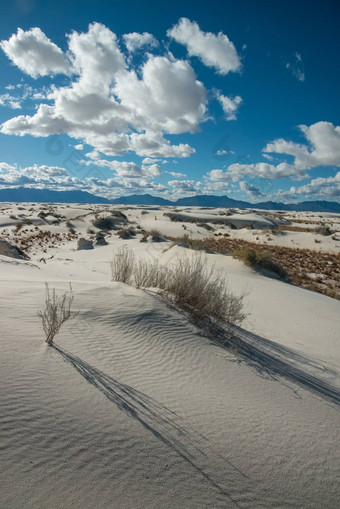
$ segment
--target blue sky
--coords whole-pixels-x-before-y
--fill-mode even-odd
[[[119,195],[145,192],[170,198],[198,194],[220,194],[255,202],[271,199],[287,202],[320,199],[340,201],[339,52],[338,22],[340,11],[336,1],[315,2],[269,1],[173,1],[167,5],[152,1],[136,2],[96,1],[2,0],[0,23],[0,150],[0,187],[35,187],[65,190],[80,189],[111,198]]]

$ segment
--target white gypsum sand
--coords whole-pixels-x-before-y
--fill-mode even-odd
[[[190,230],[192,238],[203,238],[214,233],[192,222],[175,222],[163,215],[169,208],[121,207],[26,204],[3,204],[0,237],[13,244],[21,238],[38,235],[26,243],[29,261],[0,254],[1,308],[1,457],[0,461],[1,505],[6,508],[204,508],[321,508],[336,508],[340,494],[337,480],[339,476],[339,334],[340,324],[339,301],[257,273],[231,257],[209,253],[205,259],[225,274],[234,293],[247,289],[246,306],[250,313],[239,332],[240,340],[224,347],[201,333],[185,315],[157,296],[154,289],[144,290],[111,281],[110,261],[114,251],[125,244],[137,257],[175,268],[179,255],[194,256],[192,251],[168,242],[139,242],[143,236],[138,227],[148,230],[157,229],[162,235],[181,236]],[[75,319],[65,323],[55,339],[55,346],[48,346],[36,312],[44,306],[44,282],[60,294],[67,291],[71,282],[75,297],[73,308],[80,311]],[[137,233],[129,239],[120,239],[114,231],[106,231],[107,245],[96,246],[91,250],[77,250],[77,236],[95,240],[98,230],[91,224],[96,214],[107,216],[111,210],[121,210],[129,221],[123,228],[133,227]],[[221,209],[206,212],[193,208],[182,212],[201,219],[202,213],[219,216]],[[218,224],[232,236],[250,236],[255,230],[246,229],[234,230]],[[308,221],[321,221],[311,213],[289,213],[290,217]],[[18,230],[10,217],[24,213],[27,223]],[[324,236],[321,241],[324,250],[329,244],[336,253],[340,242]],[[339,226],[339,217],[323,218],[335,231]],[[300,232],[302,246],[310,233]],[[42,209],[48,214],[43,219],[38,216]],[[320,250],[319,244],[313,242],[312,249]],[[72,227],[76,233],[66,237]]]

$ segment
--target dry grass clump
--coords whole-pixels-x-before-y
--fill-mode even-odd
[[[166,282],[168,275],[168,269],[159,265],[157,260],[151,263],[147,262],[146,260],[140,259],[135,264],[133,277],[134,279],[134,284],[137,288],[144,287],[163,288],[166,286]]]
[[[117,231],[117,235],[122,239],[129,239],[135,236],[136,236],[136,232],[134,228],[130,227],[131,228],[120,229],[122,230]]]
[[[46,338],[46,343],[52,345],[55,335],[59,333],[61,327],[66,321],[75,317],[78,313],[71,310],[74,299],[71,283],[70,286],[70,290],[59,297],[58,297],[54,288],[50,294],[48,283],[45,283],[45,287],[46,291],[45,296],[45,308],[36,312],[42,321],[42,325]]]
[[[112,275],[112,280],[130,284],[137,287],[157,287],[160,294],[188,313],[192,320],[199,325],[204,324],[205,329],[211,331],[223,326],[225,338],[230,336],[234,325],[240,325],[246,316],[244,309],[244,301],[245,293],[238,296],[231,294],[225,279],[220,272],[213,268],[208,268],[205,260],[200,253],[190,259],[184,257],[178,260],[178,263],[174,269],[160,267],[157,261],[150,263],[144,260],[136,261],[133,253],[124,246],[117,251],[111,263]]]
[[[140,241],[141,242],[148,242],[146,241],[150,240],[153,242],[163,242],[167,237],[162,235],[160,231],[157,229],[153,229],[149,231],[145,230],[141,230],[140,233],[144,234],[143,235]]]
[[[329,227],[323,224],[315,228],[315,233],[318,234],[325,236],[329,236],[333,234],[333,233]]]
[[[236,296],[231,293],[225,279],[220,272],[214,270],[214,267],[208,268],[204,260],[201,255],[197,255],[193,259],[183,258],[179,260],[175,270],[170,273],[166,279],[165,288],[161,288],[161,293],[178,306],[189,313],[196,323],[200,323],[204,319],[209,318],[213,324],[221,326],[223,324],[231,331],[233,325],[238,325],[245,319],[244,304],[243,300],[245,295]]]
[[[77,235],[75,231],[71,231],[67,233],[52,232],[48,230],[41,230],[38,232],[29,232],[22,230],[15,230],[13,238],[11,240],[15,246],[20,248],[24,250],[28,250],[36,246],[38,246],[44,249],[49,248],[55,247],[63,243],[76,239]]]
[[[312,233],[316,231],[315,230],[314,228],[295,226],[296,225],[277,225],[278,230],[283,231],[302,232]]]
[[[128,220],[125,214],[117,210],[112,211],[110,216],[97,216],[92,222],[93,226],[101,230],[115,230],[123,224],[127,224]]]
[[[246,265],[251,267],[255,269],[264,269],[273,272],[277,274],[283,279],[288,280],[288,274],[286,270],[276,261],[272,258],[268,252],[256,251],[252,247],[247,246],[247,247],[240,248],[233,251],[233,257],[242,260]]]
[[[116,229],[117,224],[117,220],[113,217],[109,216],[105,217],[98,217],[93,220],[92,225],[101,230],[111,230]]]
[[[151,231],[150,229],[149,235],[151,236],[151,240],[154,242],[160,242],[164,240],[164,238],[161,233],[158,229],[152,229]]]
[[[122,282],[129,284],[131,280],[133,274],[135,263],[135,258],[133,252],[129,250],[126,246],[122,246],[117,252],[114,256],[111,262],[112,281]]]
[[[217,238],[208,238],[200,241],[200,245],[205,249],[224,254],[232,255],[235,250],[249,248],[256,252],[256,256],[259,258],[266,253],[272,260],[280,265],[287,273],[290,282],[299,286],[336,298],[340,298],[340,254],[328,252],[271,245],[256,244],[239,239],[234,239],[223,237]]]

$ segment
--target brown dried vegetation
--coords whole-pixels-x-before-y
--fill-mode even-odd
[[[303,287],[329,296],[335,298],[340,299],[340,254],[306,249],[294,248],[271,245],[256,244],[239,239],[232,239],[224,237],[215,238],[212,237],[197,241],[191,239],[186,246],[195,249],[232,255],[236,251],[250,249],[256,253],[258,259],[270,259],[281,267],[286,272],[288,280],[292,283]],[[181,245],[185,246],[185,239],[182,239]],[[178,238],[175,243],[180,243]]]

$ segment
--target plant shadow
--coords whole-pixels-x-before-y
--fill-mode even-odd
[[[108,400],[116,405],[121,410],[137,421],[157,438],[173,450],[192,467],[202,475],[210,485],[216,489],[222,495],[226,497],[237,507],[241,507],[232,494],[232,486],[242,486],[242,492],[247,491],[247,486],[252,484],[243,472],[213,449],[207,438],[196,431],[189,425],[185,425],[183,420],[179,415],[149,396],[126,384],[122,383],[57,345],[52,343],[51,347],[88,382],[102,393]],[[231,489],[227,490],[225,486],[229,482]]]
[[[339,374],[333,369],[322,361],[272,341],[250,332],[240,327],[234,326],[234,332],[232,336],[224,346],[228,350],[237,354],[240,360],[248,364],[258,372],[262,374],[267,374],[276,380],[278,376],[290,381],[305,389],[318,395],[329,401],[338,405],[340,404],[340,393],[339,388],[330,381],[339,377]]]

